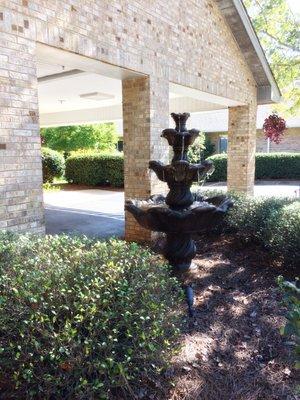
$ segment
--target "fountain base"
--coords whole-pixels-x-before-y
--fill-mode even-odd
[[[191,234],[175,233],[167,233],[166,237],[166,241],[163,253],[165,257],[173,268],[175,273],[180,273],[187,272],[191,267],[192,261],[196,254],[196,247],[194,241],[191,237]]]

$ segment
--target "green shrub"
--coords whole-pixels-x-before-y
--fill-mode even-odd
[[[205,159],[212,155],[214,152],[215,146],[211,141],[208,136],[201,132],[197,139],[195,141],[190,147],[189,145],[188,154],[188,158],[190,162],[194,163],[198,163],[201,159]]]
[[[300,257],[300,201],[292,198],[261,197],[253,198],[235,194],[231,195],[234,202],[234,207],[230,209],[224,220],[224,228],[237,232],[240,238],[246,241],[254,241],[263,245],[273,254],[281,258],[288,264],[296,264]]]
[[[113,393],[118,398],[127,398],[129,388],[134,391],[147,376],[156,377],[169,359],[179,331],[179,321],[182,317],[172,311],[172,307],[181,299],[181,291],[175,279],[170,277],[168,267],[146,249],[139,246],[121,241],[98,242],[83,238],[71,238],[64,236],[37,238],[30,236],[14,236],[3,233],[0,237],[0,372],[0,390],[2,399],[106,399]]]
[[[269,229],[268,244],[276,253],[294,264],[299,263],[300,257],[300,201],[296,201],[292,203],[284,205],[278,212],[274,213],[271,216],[268,228]]]
[[[257,153],[255,157],[256,162],[255,177],[257,179],[300,179],[300,153]],[[209,157],[214,163],[215,167],[215,171],[209,178],[210,181],[227,181],[227,154],[217,154]]]
[[[228,180],[227,179],[227,154],[217,154],[210,157],[208,157],[208,159],[213,161],[215,169],[212,175],[209,176],[207,180],[210,181],[219,182]]]
[[[47,148],[42,148],[42,161],[43,181],[44,183],[49,182],[53,182],[54,177],[59,177],[63,175],[65,170],[65,164],[64,157],[58,152],[54,150]]]
[[[231,209],[226,217],[226,221],[229,227],[242,233],[243,237],[247,240],[264,241],[265,243],[270,241],[269,236],[273,236],[274,230],[270,233],[270,225],[274,219],[278,218],[278,214],[285,205],[293,203],[294,199],[270,197],[246,197],[242,195],[234,194],[230,196],[234,198],[234,208]]]
[[[92,152],[82,153],[73,153],[66,161],[66,179],[70,182],[78,184],[97,185],[109,184],[113,186],[120,187],[124,185],[124,162],[122,154],[109,154]]]
[[[267,154],[261,153],[256,153],[256,173],[255,175],[256,179],[300,179],[300,153],[271,153]]]
[[[256,242],[267,248],[270,253],[282,260],[289,265],[298,265],[300,257],[300,203],[299,199],[293,198],[271,197],[249,197],[235,193],[230,193],[234,206],[228,212],[220,225],[216,227],[215,232],[227,232],[236,233],[239,238],[245,242]],[[220,195],[225,193],[215,188],[205,188],[207,189],[198,191],[197,195],[201,195],[205,197],[211,197]]]

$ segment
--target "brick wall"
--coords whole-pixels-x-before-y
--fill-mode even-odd
[[[278,144],[270,142],[270,152],[300,152],[300,127],[298,128],[290,128],[285,132],[283,140]],[[267,152],[267,141],[265,138],[262,130],[256,130],[256,152]],[[206,134],[208,137],[215,146],[215,153],[219,153],[218,144],[221,136],[227,136],[227,132],[220,133],[218,132],[211,132]]]
[[[253,194],[255,169],[256,131],[256,109],[257,111],[256,101],[252,101],[254,102],[248,106],[244,106],[229,108],[228,137],[228,148],[227,152],[228,156],[227,171],[227,184],[228,190],[243,192],[249,194]]]
[[[28,230],[39,232],[43,230],[40,152],[38,125],[37,83],[35,66],[36,58],[36,42],[42,43],[146,74],[159,81],[170,81],[248,104],[256,95],[255,82],[230,31],[213,0],[186,1],[172,0],[172,7],[166,0],[67,0],[63,1],[49,0],[1,0],[0,5],[0,155],[0,204],[1,226],[21,231]],[[168,126],[164,118],[150,118],[148,132],[151,136],[148,157],[156,154],[155,148],[160,130]],[[164,96],[163,103],[167,102],[167,90],[161,91],[156,84],[150,89],[152,98]],[[141,174],[145,174],[146,163],[143,163]],[[153,182],[150,190],[156,190]]]
[[[142,77],[140,78],[123,80],[123,111],[124,149],[124,175],[125,197],[127,199],[135,198],[142,199],[146,199],[152,194],[164,193],[167,189],[166,184],[156,179],[155,174],[148,169],[149,160],[152,159],[168,163],[168,150],[167,141],[160,136],[162,126],[167,126],[168,122],[168,111],[169,107],[168,100],[168,81],[151,77]],[[148,241],[151,237],[151,233],[137,224],[131,214],[126,212],[125,216],[126,224],[126,238],[137,241]]]
[[[298,128],[290,128],[286,130],[283,140],[278,144],[270,142],[270,152],[300,152],[300,127]],[[257,152],[267,152],[267,142],[262,131],[263,130],[257,130],[257,138],[256,142]]]

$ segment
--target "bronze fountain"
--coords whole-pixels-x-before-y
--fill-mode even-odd
[[[192,182],[200,181],[213,172],[214,168],[213,164],[209,159],[197,164],[189,164],[187,153],[189,147],[199,135],[199,131],[195,129],[187,130],[186,122],[190,115],[189,113],[182,113],[178,114],[172,113],[171,115],[176,125],[175,129],[164,129],[161,136],[165,138],[173,149],[174,155],[170,165],[165,165],[158,161],[149,161],[149,168],[154,171],[160,180],[167,183],[169,191],[166,197],[159,195],[151,196],[148,201],[130,200],[126,201],[125,209],[131,213],[140,225],[152,231],[162,232],[166,234],[166,238],[162,253],[173,268],[175,274],[182,277],[194,267],[192,261],[196,254],[196,247],[192,234],[204,234],[213,228],[223,217],[232,204],[231,200],[224,195],[207,198],[191,192]],[[193,315],[193,291],[190,284],[184,285],[190,315]]]

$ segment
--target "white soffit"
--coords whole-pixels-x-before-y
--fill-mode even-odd
[[[217,106],[224,106],[222,107],[215,107],[215,109],[226,107],[232,107],[237,106],[244,105],[244,103],[223,97],[215,95],[195,89],[184,86],[171,82],[170,81],[169,88],[170,92],[180,95],[182,97],[187,97],[202,101],[204,102],[213,104]]]
[[[64,50],[45,45],[37,42],[37,58],[38,62],[46,64],[53,63],[54,59],[56,65],[64,66],[66,70],[72,69],[78,69],[84,71],[100,74],[107,77],[118,79],[123,79],[132,78],[140,76],[143,76],[143,74],[106,63],[102,62],[98,60],[87,57],[80,55]]]

